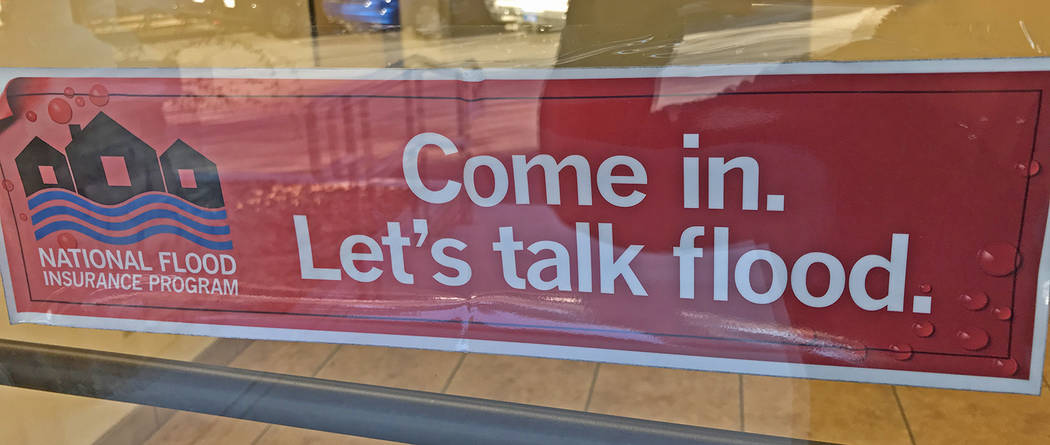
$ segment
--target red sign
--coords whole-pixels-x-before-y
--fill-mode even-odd
[[[402,71],[333,79],[249,79],[232,70],[215,79],[116,72],[119,77],[80,77],[55,71],[13,73],[4,93],[9,117],[0,121],[4,285],[13,321],[100,328],[466,350],[724,371],[1027,393],[1039,392],[1050,280],[1043,263],[1050,185],[1040,166],[1050,161],[1043,92],[1050,84],[1047,72],[703,75],[699,69],[671,71],[479,71],[481,80],[441,79],[441,72]]]

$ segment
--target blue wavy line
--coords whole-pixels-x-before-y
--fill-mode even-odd
[[[173,234],[206,248],[214,250],[232,250],[232,241],[213,241],[193,234],[179,227],[168,225],[159,225],[150,227],[131,235],[125,236],[108,236],[71,221],[57,221],[44,226],[34,232],[36,239],[39,240],[55,232],[63,230],[70,230],[78,232],[100,242],[115,245],[126,245],[136,243],[155,235],[162,234]]]
[[[172,195],[159,194],[141,195],[115,207],[103,207],[87,199],[66,190],[60,189],[40,193],[27,201],[30,209],[53,200],[66,201],[80,206],[101,215],[110,216],[124,216],[135,210],[148,204],[159,203],[171,205],[203,219],[213,220],[226,219],[226,210],[203,210],[189,204],[183,200]]]
[[[32,215],[32,224],[37,224],[51,217],[62,215],[73,217],[103,230],[119,231],[132,229],[150,221],[161,219],[170,219],[184,224],[195,230],[206,234],[217,235],[225,235],[230,233],[229,226],[209,226],[196,221],[174,211],[165,209],[154,209],[144,212],[129,220],[116,222],[102,220],[70,207],[60,206],[53,206],[42,210]]]

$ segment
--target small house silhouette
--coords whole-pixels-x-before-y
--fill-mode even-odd
[[[219,208],[224,207],[224,202],[216,164],[181,140],[177,140],[159,157],[168,192],[200,206],[207,208]],[[184,183],[187,174],[192,175],[191,185]]]
[[[60,188],[76,192],[75,187],[66,158],[62,153],[38,137],[36,137],[15,157],[16,164],[26,195],[31,195],[42,189],[53,188]]]

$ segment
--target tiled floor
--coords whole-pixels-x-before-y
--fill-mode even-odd
[[[585,408],[596,365],[592,363],[560,360],[468,354],[445,392],[452,394],[568,409],[581,410]]]
[[[740,375],[518,357],[361,346],[239,340],[221,340],[204,349],[212,339],[30,326],[0,328],[3,337],[103,349],[184,360],[194,356],[198,362],[329,379],[493,399],[725,429],[853,444],[1050,444],[1050,385],[1041,397]],[[125,404],[0,386],[0,401],[20,407],[0,417],[0,443],[41,444],[61,443],[88,444],[102,436],[97,445],[124,444],[382,444],[387,442],[206,415]],[[113,429],[105,430],[122,418],[126,419]],[[1050,377],[1050,365],[1043,375]]]
[[[642,418],[661,421],[736,430],[741,428],[741,406],[740,379],[738,375],[604,364],[597,367],[596,377],[588,406],[588,411],[606,414]]]
[[[743,419],[745,430],[750,432],[808,438],[836,443],[903,445],[911,443],[904,415],[898,407],[892,386],[841,382],[816,381],[755,376],[744,376],[742,388],[743,396]]]
[[[531,358],[372,347],[254,341],[232,361],[231,366],[387,386],[448,393],[710,427],[852,444],[1050,444],[1050,394],[1039,397],[725,374]],[[379,444],[387,442],[197,414],[177,412],[149,439],[148,444]]]

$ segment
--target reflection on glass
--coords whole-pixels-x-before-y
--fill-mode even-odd
[[[992,45],[976,24],[922,28],[944,38],[919,40],[908,24],[931,23],[933,18],[949,16],[941,2],[794,0],[672,0],[649,6],[626,0],[56,0],[24,1],[5,0],[0,7],[0,58],[6,66],[264,67],[268,68],[319,67],[507,67],[688,65],[720,63],[781,62],[820,59],[857,59],[873,51],[889,58],[913,57],[900,48],[928,48],[939,55],[949,36],[974,42],[973,51],[987,51],[991,44],[999,54],[1037,55],[1043,46],[1041,26],[1028,16],[1004,15],[988,25],[1015,31],[1020,43],[1001,51],[1003,44]]]
[[[967,9],[946,1],[848,0],[672,0],[649,6],[626,0],[51,0],[27,1],[4,0],[0,7],[0,61],[7,66],[104,67],[254,67],[277,68],[334,67],[466,67],[639,66],[840,60],[1039,56],[1048,45],[1045,14],[1037,14],[1043,6],[1021,5],[982,15],[977,1],[966,0]]]

